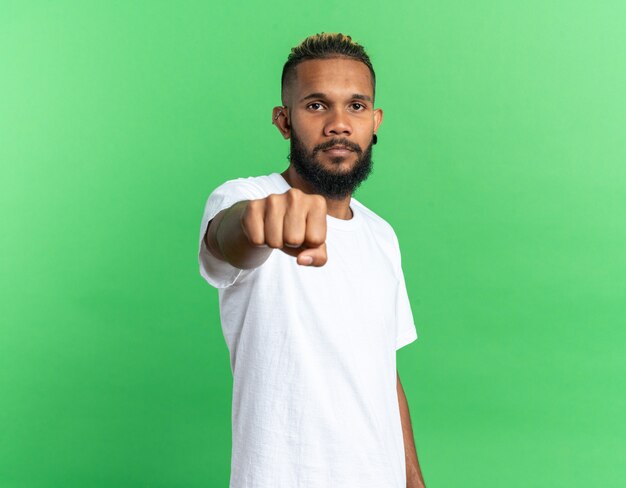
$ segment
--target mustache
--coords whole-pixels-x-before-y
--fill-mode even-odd
[[[362,151],[361,147],[357,144],[345,139],[334,139],[323,143],[317,146],[313,150],[313,154],[316,154],[317,152],[326,150],[336,145],[340,145],[344,146],[360,155]]]

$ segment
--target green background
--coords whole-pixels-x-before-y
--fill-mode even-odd
[[[272,107],[280,104],[279,75],[291,47],[315,32],[344,32],[367,48],[377,73],[377,105],[386,111],[374,155],[374,172],[355,197],[389,221],[398,233],[419,340],[398,352],[398,367],[410,403],[418,453],[428,487],[626,487],[626,218],[626,62],[626,4],[622,1],[406,1],[389,4],[354,0],[343,2],[0,2],[0,299],[0,488],[63,487],[226,487],[230,460],[231,371],[219,321],[217,294],[199,275],[196,250],[203,206],[211,190],[227,179],[284,170],[289,146],[270,123]]]

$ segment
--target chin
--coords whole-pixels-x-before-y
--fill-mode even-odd
[[[347,161],[343,158],[339,161],[333,161],[329,164],[323,165],[330,171],[336,173],[347,173],[353,170],[354,164]]]
[[[352,157],[352,155],[348,156],[333,156],[326,158],[327,160],[331,162],[333,167],[342,166],[353,166],[353,165],[356,160],[356,159]]]

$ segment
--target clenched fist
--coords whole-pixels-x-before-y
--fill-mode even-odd
[[[254,200],[249,200],[241,218],[242,228],[251,245],[279,249],[289,255],[297,258],[297,263],[303,265],[322,266],[327,262],[326,245],[326,220],[327,210],[325,198],[320,195],[303,193],[300,189],[293,188],[282,194],[271,194],[265,198]]]
[[[240,201],[218,213],[209,224],[205,239],[207,247],[214,256],[241,269],[248,269],[260,266],[269,256],[273,249],[279,249],[287,254],[295,257],[299,265],[322,266],[327,263],[326,244],[326,222],[327,208],[325,198],[319,195],[305,193],[298,189],[292,188],[283,194],[273,194],[261,199]]]

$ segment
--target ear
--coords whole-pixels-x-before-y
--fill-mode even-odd
[[[291,134],[291,126],[289,120],[288,106],[278,106],[273,108],[272,115],[272,122],[278,129],[284,138],[285,139],[289,139]]]
[[[383,117],[383,110],[379,108],[375,109],[374,109],[373,113],[374,121],[374,131],[373,129],[374,134],[376,134],[381,123],[382,123]]]

